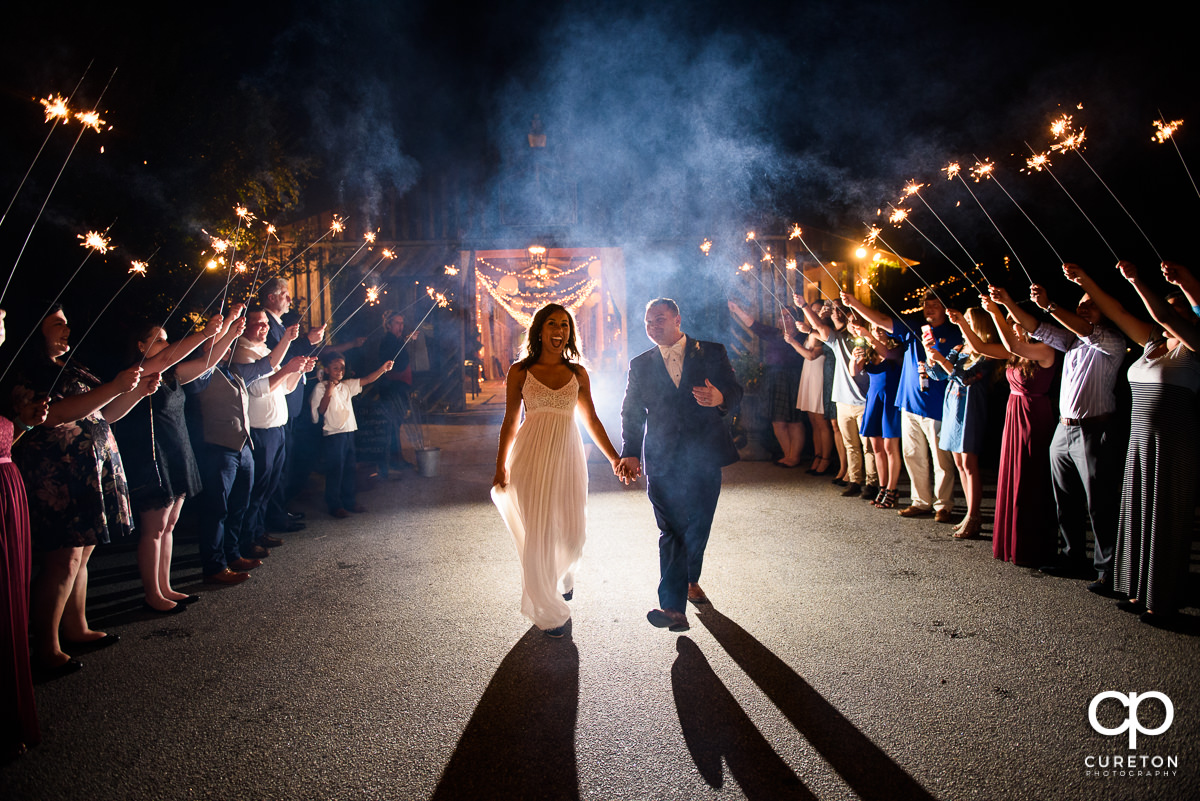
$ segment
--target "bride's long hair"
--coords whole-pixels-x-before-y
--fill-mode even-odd
[[[568,309],[559,304],[549,303],[540,308],[534,315],[529,326],[522,352],[522,356],[517,365],[526,371],[539,360],[542,350],[541,333],[546,321],[551,314],[561,311],[566,314],[569,320],[569,335],[563,349],[566,366],[573,372],[578,373],[581,356],[577,343],[575,319]]]

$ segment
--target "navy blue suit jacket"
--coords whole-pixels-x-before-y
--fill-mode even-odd
[[[719,468],[737,461],[739,457],[732,441],[726,412],[740,402],[743,391],[735,376],[724,346],[718,343],[695,340],[689,337],[685,349],[680,386],[674,387],[658,347],[654,347],[634,358],[630,363],[627,387],[622,409],[622,457],[635,457],[641,459],[643,472],[648,476],[664,476],[679,472],[685,473],[696,467]],[[691,388],[704,385],[706,378],[725,396],[721,407],[702,407],[694,398]]]

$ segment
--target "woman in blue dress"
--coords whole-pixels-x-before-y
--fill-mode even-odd
[[[879,479],[880,491],[874,503],[876,507],[887,509],[894,507],[898,498],[897,486],[902,462],[900,441],[901,433],[901,413],[895,402],[898,391],[902,366],[903,348],[878,327],[865,328],[852,323],[848,326],[852,334],[864,340],[864,345],[855,347],[850,367],[852,377],[865,372],[870,379],[860,435],[867,438],[875,454]]]
[[[988,389],[993,365],[982,351],[995,344],[998,335],[990,316],[977,307],[969,309],[965,314],[953,309],[947,309],[947,317],[963,331],[964,343],[943,356],[932,344],[932,334],[926,334],[924,341],[930,378],[947,381],[938,447],[952,453],[967,499],[967,514],[953,531],[954,538],[969,539],[978,537],[982,527],[981,501],[982,493],[982,477],[979,465],[979,456],[984,440]]]

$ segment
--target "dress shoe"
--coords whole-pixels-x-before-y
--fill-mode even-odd
[[[228,569],[235,571],[245,572],[260,567],[263,563],[261,559],[240,557],[228,563]]]
[[[266,559],[269,555],[269,550],[261,545],[253,544],[247,548],[241,549],[244,553],[244,558],[259,560]]]
[[[840,495],[843,497],[849,497],[859,495],[861,494],[862,488],[858,483],[850,482]]]
[[[304,520],[306,516],[304,512],[288,512],[287,515],[288,519],[293,522],[296,522]]]
[[[202,581],[207,584],[228,585],[235,585],[247,580],[251,577],[249,573],[245,572],[236,572],[227,568],[215,574],[205,576]]]
[[[57,679],[71,674],[78,671],[83,667],[83,663],[79,659],[71,658],[60,665],[52,667],[46,667],[34,666],[33,672],[35,680],[42,682]]]
[[[181,602],[175,602],[173,606],[167,609],[159,609],[153,606],[148,601],[142,601],[142,607],[143,611],[149,612],[160,615],[171,615],[184,612],[188,608]]]
[[[544,632],[548,637],[557,639],[563,637],[566,633],[570,621],[560,626],[549,629],[545,629]]]
[[[706,604],[710,603],[708,598],[698,583],[689,583],[687,595],[687,599],[694,604]]]
[[[266,549],[283,546],[284,542],[281,538],[273,537],[269,535],[265,535],[257,540],[255,544]]]
[[[848,482],[844,480],[839,478],[834,478],[830,483],[836,486],[843,487],[848,486]]]
[[[671,610],[654,609],[647,613],[647,619],[651,624],[657,628],[666,628],[672,632],[682,632],[691,629],[684,613]]]
[[[82,648],[89,651],[93,651],[108,647],[117,643],[121,640],[120,635],[113,633],[106,633],[104,636],[96,639],[83,641],[76,641],[63,639],[63,643],[74,648]]]
[[[922,507],[914,505],[911,505],[898,511],[897,514],[902,517],[909,518],[913,518],[925,516],[932,513],[932,509],[928,507]]]
[[[344,519],[350,517],[351,513],[344,509],[339,508],[330,512],[331,516],[340,519]]]
[[[952,513],[950,509],[946,508],[942,508],[935,512],[934,518],[937,523],[947,524],[952,522]]]
[[[863,486],[860,497],[865,500],[874,501],[878,496],[880,489],[877,485],[871,484],[867,484]]]
[[[567,592],[562,594],[563,599],[566,601],[571,601],[573,598],[573,588]]]

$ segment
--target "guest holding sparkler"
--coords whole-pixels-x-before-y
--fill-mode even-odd
[[[1033,283],[1030,288],[1031,299],[1056,322],[1040,322],[1034,315],[1014,304],[1009,308],[1026,333],[1064,354],[1059,401],[1060,418],[1051,443],[1050,460],[1059,529],[1064,545],[1061,563],[1047,565],[1044,572],[1083,576],[1093,569],[1095,579],[1087,589],[1104,595],[1112,591],[1112,560],[1116,543],[1117,487],[1120,469],[1112,425],[1116,402],[1114,388],[1126,350],[1126,340],[1114,329],[1090,297],[1085,293],[1074,311],[1054,304],[1043,287]],[[1085,521],[1090,522],[1094,538],[1093,558],[1088,565]]]
[[[1128,370],[1132,395],[1131,430],[1121,498],[1115,566],[1114,589],[1129,596],[1120,606],[1128,611],[1142,613],[1142,621],[1154,624],[1166,621],[1183,605],[1194,516],[1198,455],[1196,401],[1200,388],[1200,326],[1194,314],[1187,316],[1156,293],[1130,262],[1120,261],[1117,266],[1138,293],[1154,322],[1135,317],[1076,265],[1063,265],[1066,276],[1082,286],[1106,317],[1143,348],[1143,354]]]
[[[48,418],[21,439],[12,455],[23,476],[28,497],[33,547],[42,567],[31,588],[31,617],[35,665],[47,675],[65,675],[83,666],[64,651],[62,645],[110,646],[120,637],[91,629],[85,615],[89,559],[96,545],[129,535],[132,523],[128,488],[118,448],[109,424],[123,417],[134,404],[157,389],[157,376],[142,376],[141,367],[133,366],[105,384],[78,363],[67,359],[70,329],[62,306],[52,303],[19,360],[9,399],[15,409],[26,407],[41,394],[50,396]]]
[[[1005,289],[992,285],[989,297],[981,297],[982,306],[991,316],[1000,337],[1002,349],[976,348],[981,352],[1007,358],[1006,376],[1011,389],[1006,409],[998,477],[993,542],[993,557],[1027,567],[1039,567],[1048,563],[1056,549],[1054,527],[1047,513],[1052,495],[1049,450],[1054,428],[1053,406],[1048,393],[1053,380],[1057,353],[1049,344],[1033,341],[1013,317],[1006,317],[1005,311],[1017,306]]]
[[[898,512],[900,516],[910,518],[933,514],[938,523],[950,523],[952,519],[954,476],[954,463],[952,455],[938,447],[945,382],[928,378],[924,358],[924,345],[916,332],[920,326],[917,321],[907,322],[866,306],[850,293],[843,291],[841,297],[844,303],[897,340],[904,347],[904,363],[897,403],[902,412],[902,443],[904,460],[911,484],[911,504]],[[931,288],[924,294],[922,314],[934,338],[936,349],[945,354],[962,342],[961,332],[947,319],[945,306]]]
[[[388,424],[388,429],[384,441],[384,453],[381,471],[386,477],[391,469],[407,464],[403,456],[400,431],[409,409],[409,394],[412,390],[413,374],[408,349],[404,348],[406,338],[404,333],[405,319],[401,312],[388,312],[384,317],[385,332],[378,349],[380,359],[394,357],[395,368],[387,373],[379,383],[378,388],[382,409]]]
[[[829,473],[834,449],[832,426],[826,414],[827,389],[831,390],[834,361],[826,358],[828,350],[823,340],[813,332],[813,326],[809,319],[821,321],[828,325],[830,312],[827,306],[820,302],[815,302],[801,307],[807,322],[783,329],[785,339],[791,347],[805,359],[795,402],[796,407],[808,415],[813,437],[814,461],[807,472],[812,475],[823,475]],[[802,340],[797,340],[793,333],[796,329],[808,335]],[[841,459],[838,480],[845,471],[845,459]]]
[[[395,365],[393,361],[386,361],[375,371],[360,379],[345,379],[346,367],[345,359],[340,355],[334,355],[326,361],[326,378],[315,388],[310,402],[313,422],[322,425],[322,458],[326,476],[325,498],[330,515],[336,518],[348,518],[351,512],[366,512],[356,499],[354,432],[358,429],[351,399]]]
[[[874,504],[877,508],[893,509],[898,499],[897,486],[902,462],[901,451],[902,417],[896,402],[902,375],[903,346],[886,335],[883,329],[877,326],[869,328],[852,323],[848,326],[854,337],[863,342],[854,346],[850,368],[852,376],[867,375],[869,382],[860,435],[867,440],[874,452],[880,489]]]
[[[764,384],[774,433],[784,455],[775,463],[783,467],[794,468],[800,465],[800,455],[805,443],[805,430],[801,412],[796,404],[804,360],[784,339],[784,334],[793,324],[793,320],[785,311],[781,313],[778,327],[771,327],[755,320],[735,302],[731,300],[727,303],[731,314],[760,339],[763,345],[763,359],[766,369]]]
[[[944,355],[935,347],[931,333],[925,336],[924,341],[931,376],[947,379],[939,443],[939,447],[953,455],[967,502],[967,514],[954,530],[953,535],[955,539],[972,539],[978,537],[982,527],[982,475],[979,463],[979,454],[983,447],[987,409],[987,394],[993,367],[984,351],[993,348],[1003,349],[997,343],[998,334],[990,316],[979,307],[967,309],[965,314],[953,309],[947,312],[948,317],[962,332],[965,342]]]
[[[36,711],[29,650],[29,591],[32,555],[26,490],[20,474],[11,459],[11,446],[28,431],[44,422],[48,413],[48,399],[43,397],[0,416],[0,721],[0,764],[6,763],[41,741]],[[5,341],[4,310],[0,308],[0,345]]]
[[[142,367],[145,373],[162,375],[159,388],[148,403],[139,404],[123,419],[112,426],[120,445],[134,512],[138,515],[140,531],[137,558],[144,591],[143,609],[157,613],[178,613],[200,597],[177,592],[171,587],[170,576],[173,548],[173,533],[186,498],[198,495],[201,489],[200,471],[189,439],[185,417],[185,385],[202,376],[210,368],[207,348],[196,358],[183,362],[193,351],[216,336],[224,328],[222,315],[214,315],[203,328],[172,344],[159,324],[144,323],[132,331],[125,361]]]
[[[815,335],[827,344],[833,357],[834,367],[831,384],[830,397],[836,408],[834,437],[843,466],[847,486],[841,494],[845,497],[858,496],[872,502],[877,499],[880,487],[874,452],[870,444],[859,433],[863,419],[869,382],[868,373],[861,371],[852,376],[850,368],[855,347],[866,347],[865,339],[853,335],[847,328],[848,318],[845,307],[833,304],[828,320],[813,314],[808,307],[803,307],[806,320]]]

